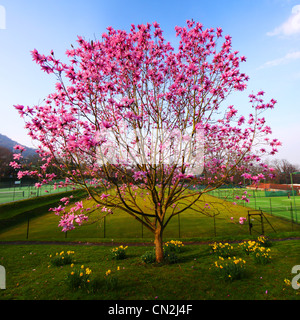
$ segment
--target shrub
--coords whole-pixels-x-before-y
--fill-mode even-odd
[[[182,252],[184,245],[181,241],[172,240],[170,241],[165,243],[164,248],[166,250],[168,250],[168,252],[174,252],[178,253]]]
[[[164,261],[169,264],[177,263],[179,259],[178,258],[178,257],[175,252],[171,251],[170,252],[167,248],[167,250],[164,250]]]
[[[118,284],[118,277],[115,276],[115,275],[111,270],[107,270],[105,276],[105,286],[107,290],[112,290],[116,289],[116,288]],[[117,270],[120,270],[119,266]]]
[[[111,270],[107,270],[105,274],[104,279],[97,277],[91,278],[92,270],[88,268],[85,268],[83,264],[80,268],[74,268],[74,264],[71,264],[72,271],[67,274],[66,281],[70,289],[75,290],[79,290],[79,289],[87,291],[87,293],[95,293],[101,289],[105,287],[108,291],[116,288],[118,283],[118,278]],[[117,267],[118,272],[121,268]]]
[[[267,264],[271,262],[270,249],[268,248],[256,246],[254,250],[253,249],[252,256],[254,257],[254,261],[259,264],[263,264],[263,265]]]
[[[60,253],[56,253],[55,255],[50,254],[49,256],[50,258],[50,263],[55,266],[61,266],[71,264],[73,260],[72,257],[72,256],[74,253],[74,251],[66,251],[68,252],[61,251]]]
[[[164,246],[164,262],[171,264],[174,263],[178,262],[178,257],[175,251],[179,248],[175,248],[172,246]],[[150,264],[150,263],[154,263],[156,262],[156,258],[155,249],[154,250],[148,251],[147,251],[141,256],[141,260],[145,263]]]
[[[266,264],[270,262],[271,261],[270,250],[268,247],[271,245],[270,241],[265,237],[264,236],[260,236],[259,238],[258,236],[258,241],[245,241],[239,245],[246,254],[249,255],[251,254],[253,257],[255,262],[261,264]]]
[[[259,244],[264,247],[271,247],[272,243],[268,237],[263,235],[261,236],[259,236],[258,239]]]
[[[111,250],[112,258],[117,260],[121,260],[126,258],[127,257],[126,255],[126,251],[128,247],[129,246],[123,247],[123,245],[120,246],[115,248],[114,248]]]
[[[233,258],[229,257],[224,259],[223,257],[219,257],[219,261],[215,261],[215,267],[216,267],[220,277],[221,278],[226,281],[232,281],[243,278],[245,274],[245,267],[246,261],[240,258],[233,257]]]
[[[145,263],[149,264],[151,263],[155,263],[156,259],[155,250],[151,250],[153,251],[147,251],[141,256],[141,260]]]
[[[254,241],[245,241],[241,243],[240,242],[239,246],[242,250],[242,251],[248,255],[255,250],[255,249],[259,244]]]
[[[71,264],[72,271],[68,274],[66,280],[69,287],[74,290],[81,289],[89,289],[91,280],[90,276],[92,272],[89,268],[85,268],[83,264],[80,269],[73,268],[74,266],[75,265]]]
[[[215,243],[211,245],[213,253],[224,258],[226,258],[232,255],[233,253],[233,246],[228,243],[219,243],[215,242]]]

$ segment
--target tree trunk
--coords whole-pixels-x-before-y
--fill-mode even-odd
[[[161,263],[162,262],[164,258],[163,247],[162,229],[161,226],[158,226],[155,231],[155,242],[154,240],[155,247],[156,261],[157,263]]]

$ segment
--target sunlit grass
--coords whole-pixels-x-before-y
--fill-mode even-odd
[[[37,216],[30,218],[28,230],[28,219],[18,222],[16,219],[16,224],[8,229],[4,230],[0,235],[0,240],[26,240],[28,231],[28,240],[71,240],[100,239],[140,239],[149,241],[153,239],[153,234],[144,226],[143,226],[131,216],[117,208],[113,209],[113,214],[108,215],[103,219],[103,213],[100,208],[91,214],[88,222],[66,234],[62,232],[58,226],[59,222],[59,217],[46,209]],[[239,217],[247,217],[249,208],[239,205],[234,205],[230,202],[212,196],[207,194],[203,194],[197,204],[197,210],[201,209],[201,212],[189,209],[172,218],[166,228],[164,234],[165,239],[175,238],[174,237],[183,239],[192,238],[225,237],[244,236],[249,235],[248,221],[241,225],[239,222]],[[300,225],[291,225],[288,221],[266,214],[268,220],[277,232],[283,232],[290,231],[293,226],[293,231],[300,230]],[[145,197],[137,197],[137,203],[146,213],[151,213],[151,204],[149,199]],[[257,233],[261,233],[261,227],[260,223],[256,221],[252,222]],[[274,233],[271,227],[265,220],[264,229],[266,233]],[[92,200],[83,200],[84,207],[93,207]],[[181,209],[189,200],[182,200],[177,208]],[[171,211],[168,211],[167,218]]]
[[[0,299],[59,300],[93,299],[108,300],[166,300],[170,299],[191,300],[244,300],[276,300],[283,300],[300,299],[299,291],[292,288],[284,279],[292,280],[291,268],[299,263],[297,253],[300,249],[300,241],[281,241],[273,243],[271,248],[272,256],[271,262],[266,265],[257,264],[251,257],[242,252],[237,244],[233,244],[236,259],[241,258],[245,261],[245,272],[242,279],[229,282],[221,279],[215,267],[215,263],[218,258],[211,252],[211,248],[208,244],[200,245],[186,245],[178,255],[178,263],[170,264],[146,264],[142,262],[141,257],[145,252],[151,250],[151,247],[143,246],[129,246],[127,250],[126,259],[120,260],[111,259],[111,246],[37,245],[18,246],[14,245],[0,245],[0,254],[1,264],[6,268],[7,280],[6,290],[0,290]],[[82,265],[92,271],[90,275],[91,279],[99,279],[99,290],[95,293],[84,290],[71,290],[66,280],[68,275],[75,269],[80,269]],[[53,266],[49,254],[70,250],[75,251],[71,262],[75,265]],[[113,289],[105,288],[105,275],[108,270],[118,278],[117,287]]]

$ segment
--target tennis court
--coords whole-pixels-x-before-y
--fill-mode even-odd
[[[22,200],[34,197],[36,197],[59,192],[63,192],[72,190],[73,186],[63,186],[59,185],[55,188],[54,189],[54,185],[45,185],[38,188],[33,184],[31,185],[25,185],[23,186],[19,184],[10,187],[6,187],[0,188],[0,204]]]
[[[224,199],[231,202],[235,202],[236,204],[251,208],[251,209],[260,210],[292,221],[300,224],[300,196],[295,194],[290,193],[290,195],[286,194],[282,194],[281,196],[277,196],[269,191],[261,190],[253,190],[245,188],[231,188],[229,189],[220,189],[212,191],[210,194],[216,197]],[[248,202],[242,199],[243,196],[247,197],[250,201]]]

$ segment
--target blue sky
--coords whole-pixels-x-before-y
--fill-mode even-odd
[[[0,0],[0,133],[28,146],[33,146],[24,128],[24,122],[13,108],[13,104],[34,105],[39,104],[53,89],[55,81],[54,77],[43,73],[32,60],[30,51],[36,48],[40,53],[47,54],[53,49],[57,58],[64,58],[64,54],[71,44],[75,44],[78,35],[90,39],[99,38],[107,26],[129,30],[132,23],[137,24],[157,21],[163,30],[165,38],[175,46],[176,42],[174,27],[185,25],[187,19],[193,19],[200,22],[207,28],[222,27],[224,35],[231,34],[233,41],[233,48],[247,57],[247,62],[241,65],[241,69],[250,76],[247,92],[237,93],[228,100],[228,104],[233,104],[243,113],[249,113],[248,94],[262,90],[266,92],[265,98],[278,100],[277,108],[265,115],[273,131],[273,135],[284,143],[276,158],[286,159],[292,163],[300,165],[300,126],[299,122],[300,98],[300,0],[158,0],[145,1],[141,0],[110,0],[106,1],[86,0],[82,1],[66,0],[39,1],[35,0]]]

